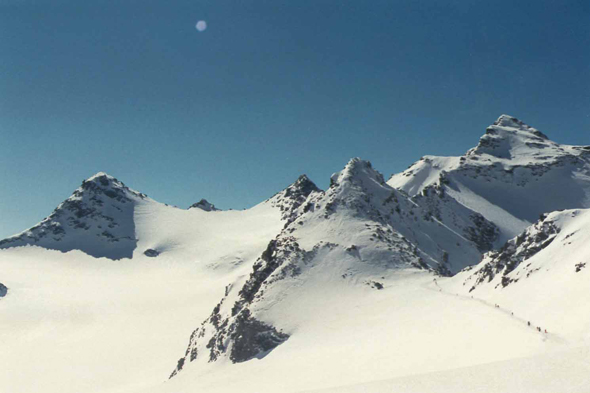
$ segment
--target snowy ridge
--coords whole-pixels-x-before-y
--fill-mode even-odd
[[[450,198],[480,214],[500,228],[500,234],[495,245],[500,246],[507,240],[518,234],[538,218],[540,214],[561,209],[590,207],[590,146],[571,146],[558,144],[550,140],[541,132],[508,115],[502,115],[488,128],[476,147],[470,150],[463,157],[442,157],[426,156],[403,172],[392,176],[388,182],[390,186],[406,191],[411,195],[418,195],[427,187],[441,187]]]
[[[15,247],[29,245],[37,245],[42,247],[64,251],[79,249],[95,257],[105,257],[113,259],[130,258],[136,245],[135,230],[133,215],[134,209],[138,204],[152,202],[147,196],[131,189],[113,177],[103,172],[99,172],[83,182],[81,186],[66,200],[57,207],[52,214],[33,227],[17,235],[0,241],[0,248]]]
[[[360,285],[366,286],[379,290],[383,288],[382,280],[402,270],[413,269],[437,270],[443,273],[458,269],[479,257],[478,245],[445,225],[441,220],[448,220],[450,226],[459,229],[461,224],[471,223],[466,235],[481,232],[483,227],[495,234],[495,228],[480,216],[433,212],[438,207],[446,209],[447,205],[422,208],[403,193],[388,186],[380,173],[374,170],[370,162],[354,158],[340,172],[333,174],[330,189],[321,193],[304,178],[300,178],[288,191],[274,197],[275,203],[284,203],[287,197],[297,195],[296,203],[287,203],[282,212],[289,218],[284,228],[256,261],[248,278],[238,280],[227,287],[225,295],[207,319],[191,335],[185,354],[178,362],[171,376],[175,375],[189,363],[209,363],[224,360],[238,363],[265,356],[277,346],[285,342],[293,332],[292,320],[295,315],[272,318],[273,310],[282,308],[281,304],[298,301],[298,294],[318,276],[327,276],[345,291]]]
[[[467,268],[465,273],[469,272],[469,277],[465,279],[465,283],[472,283],[469,291],[474,291],[480,286],[484,285],[496,288],[503,288],[526,279],[544,267],[542,262],[546,262],[542,256],[545,252],[557,251],[565,253],[570,251],[572,242],[580,239],[579,231],[585,231],[588,224],[589,210],[570,210],[555,212],[542,216],[540,220],[513,239],[509,240],[500,250],[488,252],[477,266]],[[572,272],[580,272],[585,266],[585,259],[572,265]],[[565,255],[560,255],[559,260],[571,260]],[[553,242],[556,242],[553,248],[549,248]],[[571,226],[576,229],[567,231]],[[542,255],[533,259],[538,254]]]
[[[479,264],[460,273],[451,279],[451,290],[496,302],[523,315],[552,332],[558,332],[576,340],[590,341],[590,308],[585,300],[590,289],[589,270],[590,262],[590,209],[576,209],[556,212],[545,215],[536,223],[508,242],[500,250],[487,253]]]
[[[355,157],[331,177],[331,186],[322,192],[304,175],[275,196],[247,210],[218,211],[205,199],[185,210],[156,202],[102,172],[88,179],[42,223],[0,243],[0,342],[8,367],[0,368],[0,384],[6,391],[27,393],[51,386],[63,393],[163,393],[193,391],[213,393],[381,392],[391,390],[409,392],[455,392],[464,390],[542,392],[567,391],[585,393],[590,385],[590,303],[586,301],[590,292],[590,209],[584,208],[588,198],[590,148],[559,145],[517,119],[503,115],[489,128],[478,145],[462,157],[426,157],[387,183],[370,162]],[[576,209],[550,212],[542,209],[570,205]]]
[[[560,213],[553,213],[548,216],[543,218],[516,237],[510,240],[498,251],[492,251],[484,256],[481,267],[470,277],[477,278],[470,291],[474,290],[477,286],[487,282],[493,281],[497,275],[501,277],[500,284],[504,287],[513,282],[517,282],[519,278],[511,278],[510,273],[516,269],[522,263],[544,249],[552,243],[560,232],[560,228],[555,225],[555,219]],[[533,272],[528,269],[532,265],[528,264],[524,270],[527,271],[527,276]]]
[[[479,249],[486,251],[495,239],[497,229],[481,216],[447,198],[441,188],[431,189],[416,197],[410,198],[406,193],[394,189],[384,182],[382,175],[371,167],[370,162],[354,159],[347,164],[344,170],[332,175],[332,184],[325,197],[326,202],[324,216],[328,217],[340,208],[349,217],[353,217],[358,220],[366,220],[380,229],[371,236],[375,242],[396,243],[396,240],[388,239],[385,234],[394,234],[393,239],[400,238],[416,247],[416,253],[426,265],[445,274],[455,272],[470,264],[478,257]]]

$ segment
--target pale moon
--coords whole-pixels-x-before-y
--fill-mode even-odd
[[[202,20],[201,20],[196,23],[196,28],[199,32],[203,32],[207,28],[207,24],[206,21]]]

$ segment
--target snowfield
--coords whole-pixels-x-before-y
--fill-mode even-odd
[[[227,277],[185,264],[155,264],[148,258],[123,264],[105,259],[97,260],[75,251],[66,254],[30,247],[1,251],[0,266],[5,282],[10,283],[10,294],[0,301],[1,319],[0,334],[5,362],[0,375],[3,390],[11,392],[165,392],[203,391],[210,392],[349,392],[416,391],[449,392],[476,389],[483,392],[517,391],[522,392],[587,392],[590,384],[590,345],[569,329],[551,325],[551,313],[545,320],[540,312],[535,321],[550,328],[550,334],[541,334],[518,318],[537,316],[523,311],[515,317],[471,298],[439,290],[432,274],[417,270],[394,271],[380,290],[364,285],[353,285],[337,280],[330,282],[324,271],[296,290],[291,301],[275,312],[272,318],[291,329],[292,337],[263,358],[236,364],[226,361],[188,369],[167,381],[169,373],[195,324],[207,317],[223,292]],[[437,283],[446,288],[455,279],[436,277]],[[587,313],[574,319],[587,325]],[[503,308],[513,305],[501,298]]]
[[[162,381],[170,364],[185,344],[184,340],[195,321],[205,317],[219,296],[223,294],[224,279],[212,275],[206,276],[197,267],[178,264],[157,265],[146,258],[123,262],[92,258],[78,251],[72,251],[65,254],[36,247],[27,247],[0,251],[0,271],[10,293],[0,303],[0,338],[3,362],[0,371],[0,384],[4,392],[125,392]]]
[[[220,211],[204,199],[185,210],[159,203],[103,172],[91,177],[40,224],[0,242],[0,342],[3,360],[0,375],[0,390],[12,393],[49,392],[72,393],[289,392],[329,393],[438,392],[590,392],[590,147],[557,145],[537,130],[505,114],[486,130],[477,147],[460,157],[428,156],[386,182],[368,161],[355,158],[332,176],[330,188],[321,191],[304,174],[288,187],[258,205],[244,211]]]

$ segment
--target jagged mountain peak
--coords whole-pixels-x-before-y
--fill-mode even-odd
[[[16,235],[0,241],[0,248],[5,248],[29,245],[35,245],[64,252],[77,249],[96,257],[106,257],[111,259],[130,258],[136,246],[137,240],[135,236],[134,212],[136,204],[150,200],[146,195],[131,189],[114,177],[102,172],[100,172],[83,181],[80,187],[75,190],[70,197],[57,206],[51,214],[38,224]]]
[[[281,219],[287,221],[288,223],[294,220],[298,214],[297,211],[312,193],[322,194],[324,192],[316,186],[305,174],[301,174],[296,181],[277,194],[265,201],[265,203],[271,203],[272,206],[278,208],[281,212]]]
[[[110,198],[120,200],[129,200],[135,198],[143,199],[147,198],[147,195],[131,189],[116,178],[104,172],[99,172],[83,181],[81,185],[73,194],[69,199],[80,197],[83,193],[102,194]]]
[[[299,194],[307,196],[313,192],[320,192],[321,190],[316,186],[314,182],[309,179],[306,174],[301,174],[298,178],[294,183],[287,187],[284,191],[285,195],[288,196],[294,194]]]
[[[104,178],[114,180],[116,180],[117,179],[113,176],[112,176],[105,172],[100,171],[98,172],[87,179],[85,180],[88,181],[93,181],[97,179]]]
[[[384,176],[381,173],[374,169],[370,161],[363,160],[360,158],[357,157],[350,159],[342,171],[334,173],[331,177],[331,187],[344,186],[348,184],[363,185],[368,186],[369,183],[375,183],[381,186],[385,184]]]
[[[539,131],[513,116],[508,115],[503,113],[493,124],[492,126],[498,126],[502,127],[513,128],[522,131],[526,131],[534,134],[545,139],[549,139]]]
[[[214,204],[212,204],[205,199],[202,199],[198,202],[193,204],[188,208],[190,209],[197,208],[207,212],[214,211],[220,211],[220,209],[216,208]]]
[[[488,155],[497,159],[514,161],[525,160],[541,156],[545,157],[558,156],[562,154],[564,150],[556,143],[552,141],[543,133],[512,116],[506,115],[501,115],[495,122],[486,129],[486,133],[481,137],[477,146],[466,153],[467,158],[480,155]]]
[[[488,127],[476,146],[460,157],[446,157],[426,156],[403,172],[392,176],[388,183],[392,187],[406,191],[410,195],[418,195],[431,186],[440,187],[451,197],[461,204],[481,214],[487,219],[499,226],[502,233],[498,240],[503,242],[517,235],[542,213],[563,209],[589,207],[590,179],[590,147],[563,145],[549,140],[546,135],[512,116],[503,115]]]

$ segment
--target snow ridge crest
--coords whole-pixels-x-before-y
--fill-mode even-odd
[[[349,160],[345,167],[342,171],[334,173],[331,177],[331,187],[338,187],[336,186],[344,187],[348,185],[358,185],[376,183],[375,185],[382,186],[386,184],[383,176],[381,173],[374,169],[370,161],[363,160],[358,157],[356,157]]]

